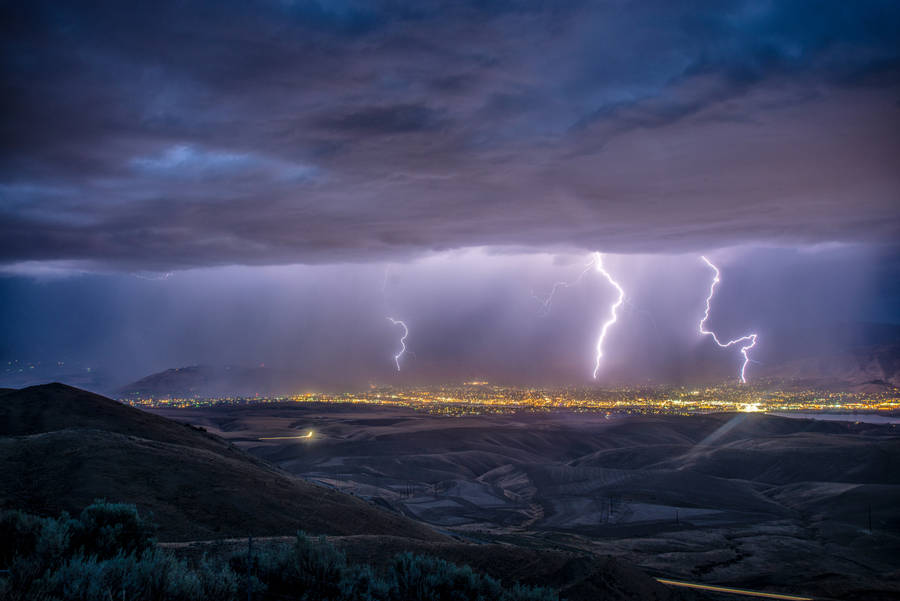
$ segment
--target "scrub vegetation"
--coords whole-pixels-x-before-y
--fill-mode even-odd
[[[312,538],[299,531],[293,544],[222,557],[203,556],[195,560],[180,558],[156,545],[154,524],[142,517],[134,506],[97,500],[74,518],[65,513],[57,518],[40,517],[17,510],[0,512],[0,569],[9,569],[0,575],[0,598],[11,600],[108,601],[112,599],[190,601],[208,599],[229,600],[246,599],[248,587],[253,600],[412,601],[490,600],[509,601],[557,601],[559,594],[549,589],[514,585],[508,586],[465,565],[457,565],[436,557],[400,552],[385,566],[377,568],[364,563],[353,563],[324,538]]]

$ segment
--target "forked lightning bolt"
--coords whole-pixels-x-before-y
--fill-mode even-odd
[[[593,378],[596,379],[598,375],[603,354],[603,344],[609,328],[617,321],[618,317],[617,313],[619,309],[623,304],[625,300],[625,293],[623,289],[612,277],[605,269],[602,264],[602,254],[596,251],[592,263],[596,270],[602,274],[607,280],[618,291],[618,297],[615,303],[611,306],[609,319],[603,323],[596,345],[596,356],[595,367],[593,373]]]
[[[720,341],[715,332],[705,329],[705,324],[709,317],[711,308],[711,304],[715,291],[716,286],[720,281],[720,270],[706,257],[701,255],[701,259],[713,270],[715,274],[710,286],[709,293],[706,299],[705,311],[703,319],[699,322],[699,332],[703,335],[711,336],[717,345],[722,348],[727,348],[740,343],[749,343],[740,347],[740,351],[744,358],[740,373],[740,379],[742,383],[746,383],[746,370],[747,366],[750,361],[749,352],[756,344],[758,336],[755,332],[736,339],[724,343]]]
[[[591,269],[595,266],[596,256],[594,256],[576,278],[570,282],[568,281],[562,281],[554,283],[548,296],[544,298],[539,297],[532,291],[532,296],[542,307],[541,312],[544,316],[550,313],[552,301],[558,289],[571,287],[577,285]]]
[[[399,352],[393,357],[396,365],[397,371],[400,371],[400,358],[406,353],[406,339],[409,333],[407,325],[402,320],[398,320],[391,317],[386,318],[394,325],[400,325],[403,329],[403,334],[400,339],[401,348]]]

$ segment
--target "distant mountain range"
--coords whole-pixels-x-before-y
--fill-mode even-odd
[[[820,354],[782,360],[771,360],[751,366],[752,378],[783,381],[786,386],[819,387],[825,389],[848,389],[858,391],[878,392],[900,387],[900,344],[888,344],[883,346],[843,349],[830,349]],[[305,389],[290,372],[261,367],[255,368],[200,366],[186,366],[152,374],[119,389],[113,394],[120,398],[194,398],[272,396],[294,394]]]
[[[892,344],[875,347],[839,350],[762,366],[754,369],[755,373],[792,382],[803,382],[820,386],[847,387],[863,391],[875,391],[900,387],[900,345]]]
[[[294,386],[300,385],[295,375],[288,371],[262,367],[221,366],[195,365],[170,369],[149,375],[123,387],[115,392],[120,397],[188,397],[263,396],[294,393],[298,390]]]
[[[751,355],[753,362],[747,370],[751,380],[774,379],[805,386],[878,391],[900,387],[900,326],[893,324],[869,323],[848,323],[817,327],[781,327],[764,333]],[[253,365],[193,365],[176,367],[148,375],[123,386],[123,380],[102,367],[73,362],[35,362],[9,361],[0,372],[0,386],[18,388],[48,381],[58,381],[118,398],[153,397],[241,397],[286,395],[309,390],[343,392],[357,388],[359,383],[315,378],[307,372]],[[732,377],[741,357],[737,350],[722,351],[707,345],[699,345],[680,359],[681,368],[652,376],[653,366],[633,365],[622,381],[610,381],[614,384],[640,383],[681,384],[717,383]]]
[[[861,323],[857,324],[840,324],[828,329],[814,329],[808,328],[779,331],[773,340],[766,340],[754,356],[764,363],[752,366],[753,373],[761,377],[777,378],[789,381],[801,381],[823,385],[844,386],[859,389],[882,389],[900,386],[900,326],[892,324]]]

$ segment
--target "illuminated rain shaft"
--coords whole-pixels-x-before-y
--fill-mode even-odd
[[[401,349],[394,357],[395,364],[398,372],[401,370],[400,363],[400,358],[405,354],[407,349],[406,344],[406,339],[409,333],[407,325],[402,320],[398,320],[391,317],[386,318],[394,325],[400,325],[403,329],[403,334],[400,339]]]
[[[717,345],[722,348],[727,348],[737,344],[746,343],[740,347],[740,351],[744,359],[740,371],[740,379],[742,383],[746,383],[746,368],[750,361],[749,352],[756,344],[758,336],[754,333],[723,343],[712,330],[705,330],[705,324],[709,317],[711,306],[711,302],[714,296],[716,286],[720,281],[720,271],[705,255],[700,258],[713,270],[715,274],[710,286],[709,293],[706,299],[705,311],[703,319],[699,322],[699,331],[702,335],[711,336]]]
[[[602,254],[596,251],[592,262],[597,271],[601,273],[618,292],[618,297],[615,303],[611,306],[609,319],[603,324],[596,346],[596,356],[595,367],[593,373],[593,378],[596,379],[598,375],[603,354],[603,344],[609,328],[618,321],[618,311],[625,301],[625,293],[623,289],[604,268],[602,262]]]

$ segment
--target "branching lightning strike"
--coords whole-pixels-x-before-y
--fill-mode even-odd
[[[140,279],[150,280],[155,281],[159,281],[168,280],[173,274],[173,272],[167,272],[163,273],[157,272],[137,272],[131,274]]]
[[[544,298],[539,297],[532,291],[531,295],[541,306],[541,314],[545,315],[549,314],[553,299],[558,289],[571,287],[577,285],[584,277],[594,267],[597,260],[595,255],[586,265],[585,267],[575,279],[571,281],[562,281],[554,283],[548,296]]]
[[[400,325],[403,329],[403,334],[400,339],[401,349],[394,357],[395,364],[398,372],[401,370],[400,363],[400,359],[406,352],[406,339],[409,333],[408,328],[404,321],[395,319],[391,317],[386,318],[394,325]]]
[[[604,268],[602,262],[602,253],[596,252],[592,261],[592,265],[597,269],[618,292],[618,297],[616,301],[610,308],[610,317],[602,326],[601,331],[596,344],[596,356],[595,367],[593,373],[593,378],[596,379],[598,375],[603,354],[603,344],[609,328],[618,320],[618,311],[625,301],[625,293],[623,289]]]
[[[741,346],[740,351],[744,359],[740,372],[740,379],[742,383],[746,383],[746,368],[750,361],[749,352],[756,344],[758,336],[755,332],[736,339],[724,343],[720,341],[715,332],[705,329],[705,324],[709,317],[711,309],[711,304],[715,291],[716,286],[720,281],[720,270],[705,255],[700,258],[713,270],[715,274],[710,286],[709,293],[706,299],[705,311],[704,316],[699,324],[699,331],[701,335],[711,336],[715,343],[722,348],[727,348],[740,343],[749,343]]]

